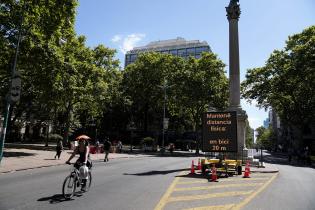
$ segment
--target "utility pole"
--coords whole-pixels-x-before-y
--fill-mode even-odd
[[[5,101],[7,101],[5,110],[3,126],[2,131],[0,138],[0,164],[3,157],[3,152],[4,144],[6,136],[9,114],[11,103],[16,102],[20,99],[21,81],[20,76],[16,71],[17,62],[19,51],[19,49],[22,33],[23,14],[21,14],[18,36],[14,61],[13,67],[11,73],[11,82],[9,94]],[[24,12],[25,6],[25,1],[22,9],[23,9]]]

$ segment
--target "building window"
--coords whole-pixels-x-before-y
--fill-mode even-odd
[[[126,62],[129,62],[130,60],[130,55],[126,55]]]
[[[197,48],[196,49],[196,54],[201,54],[203,52],[208,52],[209,50],[209,48],[207,47],[199,47]]]
[[[130,61],[133,62],[137,59],[137,54],[132,54],[130,57]]]
[[[195,54],[195,48],[188,48],[187,51],[187,55],[190,56],[194,56]]]
[[[170,54],[175,55],[173,56],[177,56],[177,50],[170,50]]]
[[[178,52],[178,56],[182,57],[186,57],[186,49],[179,49]]]

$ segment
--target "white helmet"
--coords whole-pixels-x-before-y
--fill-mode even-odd
[[[87,179],[88,177],[88,167],[86,165],[82,165],[79,169],[80,177],[83,179]]]

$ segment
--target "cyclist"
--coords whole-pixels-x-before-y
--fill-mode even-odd
[[[79,154],[79,158],[78,159],[74,165],[84,177],[82,177],[82,191],[85,191],[86,187],[87,178],[88,168],[89,170],[92,166],[92,162],[89,159],[89,144],[88,140],[91,138],[85,135],[81,135],[76,138],[76,139],[79,143],[77,147],[75,148],[73,152],[69,158],[66,162],[68,164],[70,164],[71,159],[77,154]]]

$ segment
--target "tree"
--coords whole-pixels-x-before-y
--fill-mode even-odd
[[[18,62],[18,69],[22,75],[22,92],[21,99],[12,110],[16,116],[12,119],[28,120],[32,118],[39,122],[50,120],[54,121],[56,126],[64,129],[64,139],[68,138],[69,129],[75,125],[80,125],[80,118],[97,118],[103,115],[104,107],[115,97],[117,85],[122,79],[118,68],[119,62],[114,58],[116,51],[101,45],[91,49],[85,45],[85,36],[76,36],[74,29],[75,10],[77,5],[77,0],[57,1],[35,0],[23,1],[8,0],[0,4],[0,45],[5,51],[0,52],[0,75],[3,82],[0,87],[1,98],[4,99],[9,86],[12,59],[16,46],[17,33],[21,31],[22,37]]]
[[[245,124],[246,122],[246,127],[245,125],[246,129],[245,137],[246,147],[248,148],[252,148],[254,143],[254,131],[250,126],[248,121],[246,118]]]
[[[228,90],[228,81],[224,73],[224,63],[218,59],[216,55],[212,53],[204,53],[200,59],[196,59],[192,57],[185,59],[166,54],[154,53],[146,53],[139,56],[135,63],[128,65],[125,70],[122,84],[124,87],[124,92],[131,100],[136,113],[140,114],[144,127],[143,127],[146,132],[148,122],[154,123],[154,121],[161,122],[164,99],[163,88],[166,81],[168,87],[166,91],[167,98],[166,103],[166,112],[171,121],[177,121],[177,124],[181,124],[189,130],[197,131],[201,126],[201,119],[202,115],[207,109],[209,105],[221,110],[225,108],[227,104]]]
[[[300,143],[302,139],[302,132],[305,127],[313,123],[315,118],[315,85],[314,81],[315,77],[315,26],[311,26],[303,31],[302,33],[291,36],[289,38],[286,42],[286,47],[282,50],[275,50],[268,59],[265,66],[258,68],[249,69],[246,75],[246,79],[242,84],[243,97],[249,100],[255,99],[260,107],[268,108],[272,107],[279,116],[282,122],[290,127],[295,126],[300,130],[298,137]]]
[[[148,130],[148,123],[154,121],[154,116],[161,112],[164,97],[162,88],[164,80],[168,80],[168,72],[175,71],[179,63],[175,61],[178,59],[170,55],[162,54],[153,52],[139,55],[139,56],[135,63],[128,65],[124,72],[122,84],[124,93],[127,96],[131,98],[133,108],[137,116],[141,121],[143,126],[143,130],[146,131]]]
[[[265,149],[271,150],[273,147],[273,140],[272,142],[273,134],[272,129],[270,127],[268,128],[267,129],[262,126],[256,129],[257,134],[256,137],[256,144],[260,147],[264,148]]]
[[[175,73],[172,79],[176,87],[177,94],[174,101],[175,105],[180,112],[186,114],[186,118],[190,119],[192,123],[192,130],[194,131],[201,126],[201,120],[202,114],[206,111],[209,106],[222,110],[227,106],[228,88],[228,81],[224,73],[224,69],[225,65],[222,61],[218,59],[216,55],[212,53],[203,53],[201,59],[196,59],[191,57],[186,60],[184,68]]]
[[[0,8],[0,45],[3,50],[0,54],[0,76],[2,83],[0,88],[1,98],[4,99],[9,89],[13,60],[17,45],[18,34],[20,33],[22,37],[18,57],[17,69],[22,75],[22,93],[20,102],[16,104],[10,111],[14,113],[13,124],[16,119],[20,119],[26,112],[26,118],[29,118],[30,113],[38,119],[42,118],[44,112],[47,120],[50,108],[46,99],[51,99],[50,89],[53,83],[50,76],[52,71],[57,68],[61,58],[59,54],[49,49],[58,49],[59,42],[60,38],[74,35],[74,29],[73,24],[74,22],[75,10],[77,3],[73,0],[59,2],[59,1],[34,0],[28,1],[22,1],[8,0],[1,3]]]

